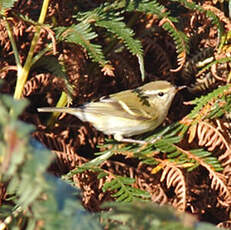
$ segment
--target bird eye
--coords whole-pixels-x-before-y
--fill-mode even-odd
[[[158,95],[159,96],[161,97],[165,95],[164,94],[163,92],[159,92]]]

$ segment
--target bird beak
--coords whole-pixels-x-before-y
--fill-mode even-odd
[[[176,89],[177,92],[185,88],[187,88],[187,86],[185,85],[181,86],[177,86]]]

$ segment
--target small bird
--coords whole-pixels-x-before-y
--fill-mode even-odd
[[[176,87],[167,81],[153,81],[135,89],[125,90],[108,96],[107,98],[103,97],[97,102],[91,102],[77,108],[66,108],[48,107],[38,108],[38,112],[62,112],[74,115],[83,121],[89,122],[97,129],[105,134],[114,136],[114,139],[120,142],[125,142],[143,144],[146,142],[129,138],[127,138],[132,136],[142,134],[155,129],[164,121],[167,116],[170,106],[177,91],[178,91],[186,86]]]

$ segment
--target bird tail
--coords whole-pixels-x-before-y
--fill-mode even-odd
[[[57,108],[59,107],[40,107],[42,108],[37,108],[38,112],[58,112],[62,113],[62,112],[71,114],[75,114],[76,113],[78,109],[74,108],[63,107]]]

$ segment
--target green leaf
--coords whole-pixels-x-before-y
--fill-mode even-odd
[[[61,229],[86,230],[91,229],[98,230],[102,229],[95,215],[90,214],[83,208],[79,191],[57,178],[46,173],[49,166],[54,155],[40,143],[31,137],[29,132],[32,126],[17,120],[17,116],[23,110],[25,103],[20,100],[16,101],[9,96],[0,96],[0,110],[3,112],[6,119],[0,119],[0,144],[1,148],[0,155],[0,163],[1,181],[7,183],[7,197],[10,197],[7,202],[8,207],[0,206],[0,216],[12,220],[6,224],[8,229],[33,229],[38,227],[38,222],[43,223],[43,229],[50,230]],[[18,111],[13,114],[14,110]],[[17,220],[19,216],[20,221]]]
[[[5,116],[10,116],[12,119],[16,120],[21,113],[22,113],[25,108],[29,103],[27,99],[24,99],[16,100],[11,97],[7,95],[2,94],[0,97],[1,97],[0,102],[4,107],[1,107],[0,109],[1,109],[3,113],[11,111],[9,115],[8,114]],[[7,117],[0,117],[0,118],[4,119]]]

